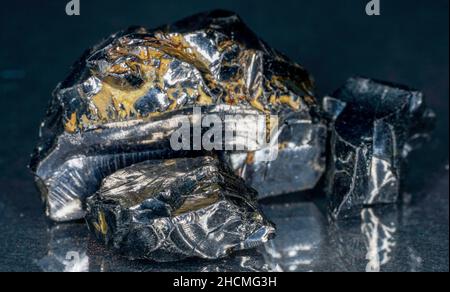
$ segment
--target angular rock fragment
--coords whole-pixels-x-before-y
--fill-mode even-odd
[[[240,107],[249,107],[264,115],[278,115],[282,121],[289,120],[289,124],[282,128],[279,161],[272,164],[264,164],[259,161],[250,159],[235,165],[235,171],[245,176],[249,184],[257,186],[262,195],[279,193],[273,186],[276,180],[280,192],[285,192],[310,188],[322,173],[324,166],[322,153],[323,127],[314,110],[316,103],[313,97],[313,82],[305,69],[271,48],[246,27],[237,15],[224,11],[214,11],[193,16],[173,24],[152,30],[136,27],[117,33],[87,51],[75,65],[69,77],[57,87],[40,131],[40,141],[32,159],[31,167],[46,204],[48,217],[59,222],[83,218],[85,198],[95,192],[102,178],[121,168],[150,159],[180,157],[188,154],[173,151],[169,146],[168,139],[177,124],[171,113],[198,106],[207,112],[208,106],[225,105]],[[281,173],[293,172],[294,176],[281,175],[280,168],[289,160],[293,160],[306,154],[305,158]],[[264,170],[267,176],[253,175],[260,170]],[[293,113],[298,114],[289,119],[284,117]]]
[[[327,126],[321,122],[311,120],[311,116],[307,116],[303,113],[293,113],[285,116],[283,122],[275,135],[277,137],[276,142],[265,147],[259,150],[248,152],[238,152],[228,153],[228,160],[233,169],[242,177],[254,188],[258,191],[258,197],[261,199],[282,194],[286,194],[313,189],[321,178],[325,170],[326,162],[326,156],[325,149],[327,134]],[[275,151],[278,152],[274,161],[267,157]]]
[[[242,179],[232,174],[216,159],[207,156],[196,158],[185,158],[172,160],[143,162],[121,170],[105,179],[99,192],[88,200],[87,223],[101,241],[133,259],[148,259],[161,262],[178,260],[194,257],[209,259],[221,258],[236,250],[252,248],[265,242],[271,237],[274,231],[273,225],[266,220],[255,203],[257,193],[245,185]]]
[[[359,216],[362,207],[396,202],[399,196],[401,180],[401,170],[409,153],[429,139],[435,116],[433,112],[426,107],[423,94],[405,87],[363,78],[350,78],[345,85],[330,97],[324,98],[324,108],[332,121],[330,126],[331,136],[330,163],[328,172],[328,191],[330,198],[332,216],[335,218]]]

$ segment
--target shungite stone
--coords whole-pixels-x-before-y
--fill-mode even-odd
[[[318,109],[313,94],[313,82],[306,70],[269,46],[255,35],[236,14],[225,11],[214,11],[193,16],[175,23],[155,29],[133,27],[115,34],[90,49],[76,62],[70,75],[56,88],[46,116],[40,128],[40,140],[32,159],[31,167],[45,202],[48,216],[55,221],[67,221],[82,218],[85,214],[85,199],[96,191],[103,178],[121,168],[146,160],[190,156],[185,153],[171,150],[168,139],[176,126],[175,112],[198,106],[206,112],[214,105],[226,105],[240,108],[249,107],[263,115],[277,115],[283,125],[280,130],[281,144],[272,147],[279,147],[279,160],[270,164],[258,159],[266,150],[243,153],[228,152],[235,172],[241,175],[264,196],[311,188],[322,174],[325,166],[323,156],[325,146],[324,125],[316,113]],[[244,155],[254,159],[241,159]]]
[[[248,184],[258,191],[258,197],[261,199],[279,195],[303,191],[313,189],[317,184],[325,171],[326,163],[326,158],[325,148],[327,136],[327,128],[325,124],[319,121],[314,121],[309,113],[295,112],[284,116],[281,124],[276,135],[277,138],[276,143],[270,144],[262,149],[246,153],[235,152],[227,154],[228,161],[237,174],[244,178]],[[277,148],[278,153],[275,160],[266,159],[275,150]]]
[[[212,259],[221,258],[237,250],[252,248],[268,241],[274,232],[274,227],[262,214],[256,204],[256,192],[245,185],[244,181],[233,174],[217,159],[206,156],[205,157],[143,162],[118,171],[104,180],[101,188],[94,196],[88,199],[87,221],[90,228],[102,242],[133,259],[148,259],[161,262],[180,260],[193,257]]]
[[[425,106],[423,93],[405,87],[384,82],[380,82],[364,78],[350,78],[345,85],[331,96],[324,99],[324,108],[330,119],[330,163],[328,171],[328,185],[327,189],[330,197],[330,205],[332,216],[337,218],[358,216],[363,207],[397,202],[400,193],[402,168],[409,153],[430,138],[430,133],[434,123],[435,116],[433,112]]]

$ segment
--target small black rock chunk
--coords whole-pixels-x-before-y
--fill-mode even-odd
[[[173,261],[194,257],[209,259],[215,259],[223,257],[234,251],[252,248],[268,241],[274,232],[274,226],[265,219],[256,204],[256,192],[245,185],[244,181],[223,167],[219,161],[211,157],[201,157],[160,161],[150,161],[137,164],[119,171],[105,179],[99,192],[88,200],[87,221],[90,228],[100,240],[132,259],[148,259],[160,262]]]
[[[330,163],[328,171],[328,191],[330,198],[331,211],[334,218],[359,216],[362,207],[382,204],[395,203],[399,197],[402,167],[409,153],[430,138],[430,133],[433,127],[435,116],[433,112],[425,106],[423,94],[405,87],[363,78],[350,78],[345,85],[330,97],[324,98],[324,108],[332,121],[330,127],[331,134],[330,151]]]

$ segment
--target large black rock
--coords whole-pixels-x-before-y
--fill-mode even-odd
[[[270,47],[253,33],[236,14],[224,11],[214,11],[193,16],[173,24],[150,30],[142,27],[134,27],[115,34],[87,51],[74,66],[71,75],[57,87],[40,131],[40,140],[32,159],[31,167],[45,202],[48,216],[55,221],[66,221],[83,218],[85,199],[96,191],[103,178],[121,168],[150,159],[163,159],[190,155],[170,148],[169,140],[178,125],[177,114],[193,107],[201,107],[204,113],[221,105],[236,107],[238,112],[248,107],[266,117],[277,116],[281,127],[275,135],[281,137],[281,143],[244,151],[228,151],[227,156],[236,173],[242,176],[264,196],[308,189],[314,186],[324,172],[325,127],[319,117],[313,93],[313,82],[305,69]],[[270,164],[264,158],[267,148],[279,149],[279,159]]]
[[[409,153],[429,139],[435,118],[434,113],[426,107],[423,94],[403,86],[361,78],[350,78],[345,85],[331,96],[324,99],[324,109],[328,114],[331,121],[330,126],[331,135],[330,140],[328,179],[328,190],[331,212],[334,218],[359,216],[361,208],[381,204],[396,203],[400,193],[402,168]]]
[[[201,157],[159,161],[150,161],[137,164],[119,171],[105,179],[100,190],[92,197],[88,199],[87,221],[90,228],[102,242],[133,259],[148,259],[161,262],[178,260],[194,257],[213,259],[221,258],[237,250],[252,248],[268,241],[274,232],[274,227],[262,214],[256,204],[256,192],[245,185],[242,179],[234,175],[217,159],[210,157]]]

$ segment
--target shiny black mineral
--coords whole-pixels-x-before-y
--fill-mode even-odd
[[[101,241],[133,259],[148,259],[162,262],[194,257],[213,259],[221,258],[237,250],[252,248],[268,241],[274,231],[273,225],[266,220],[255,203],[257,193],[252,189],[247,187],[242,179],[236,176],[214,157],[205,157],[143,162],[121,170],[104,179],[101,189],[92,197],[88,199],[87,220],[89,227]]]
[[[280,142],[245,151],[227,151],[225,157],[236,173],[245,178],[248,184],[256,188],[261,197],[313,188],[325,170],[324,160],[326,129],[318,114],[313,92],[313,82],[305,69],[271,48],[246,27],[236,14],[224,11],[214,11],[193,16],[173,24],[150,30],[138,26],[115,34],[86,52],[74,66],[71,75],[57,87],[40,131],[40,141],[33,156],[31,167],[45,202],[48,216],[55,221],[67,221],[82,218],[85,214],[85,199],[96,191],[104,177],[132,164],[152,159],[163,159],[193,155],[171,149],[169,141],[179,122],[177,114],[195,106],[201,107],[204,112],[224,106],[231,112],[252,110],[272,121],[271,115],[275,116],[280,127],[273,135],[280,138]],[[278,160],[268,161],[265,154],[275,149],[279,152]],[[271,126],[265,131],[272,132]]]
[[[433,112],[425,106],[423,93],[398,85],[363,78],[350,78],[345,85],[330,97],[325,97],[323,106],[331,121],[330,130],[331,134],[330,151],[330,163],[328,171],[328,192],[330,197],[331,213],[334,218],[341,218],[359,216],[363,207],[397,202],[400,192],[402,168],[409,153],[429,139],[429,134],[433,127],[435,116]]]

